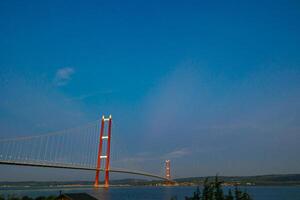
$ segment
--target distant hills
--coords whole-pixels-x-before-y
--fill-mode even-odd
[[[300,174],[279,174],[277,175],[269,175],[249,176],[219,176],[219,179],[225,183],[223,184],[229,184],[250,185],[300,185]],[[205,179],[206,178],[213,179],[214,177],[191,177],[189,178],[185,178],[175,179],[176,182],[181,183],[185,183],[202,184]]]
[[[300,185],[300,174],[280,174],[278,175],[270,175],[248,176],[219,176],[219,180],[223,181],[223,185],[247,185],[251,186],[252,185],[273,185],[271,186],[280,185]],[[90,187],[94,183],[91,181],[75,181],[59,182],[61,181],[53,182],[45,182],[28,181],[24,182],[0,182],[0,188],[15,187]],[[164,185],[164,182],[155,180],[150,181],[142,179],[122,179],[120,180],[111,180],[110,183],[111,185],[122,186],[159,186]],[[180,178],[174,180],[180,185],[202,185],[205,179],[208,178],[210,181],[216,177],[212,176],[210,177],[198,177]]]

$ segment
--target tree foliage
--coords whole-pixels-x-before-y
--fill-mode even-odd
[[[202,196],[199,188],[198,186],[196,191],[192,197],[185,197],[185,200],[252,200],[252,199],[249,194],[245,191],[244,192],[242,191],[236,186],[234,190],[234,196],[230,188],[225,196],[224,194],[222,186],[222,182],[218,180],[218,176],[216,176],[214,182],[209,182],[207,178],[204,181],[203,185]]]
[[[0,196],[0,200],[6,200],[4,199],[11,200],[54,200],[57,198],[54,196],[47,196],[49,197],[42,196],[38,196],[40,197],[32,198],[27,196],[19,197],[21,198],[12,195],[8,195],[7,198],[5,198],[2,196]]]

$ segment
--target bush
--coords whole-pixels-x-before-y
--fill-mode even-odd
[[[247,192],[241,192],[236,185],[234,192],[234,197],[230,188],[225,196],[222,187],[222,182],[218,180],[218,178],[216,175],[214,182],[208,182],[208,179],[205,179],[203,186],[202,195],[198,186],[192,197],[185,197],[185,200],[253,200]]]

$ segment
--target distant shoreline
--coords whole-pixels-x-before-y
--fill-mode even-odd
[[[232,186],[236,185],[243,186],[300,186],[300,174],[286,174],[284,175],[281,174],[277,175],[270,175],[248,176],[219,176],[219,178],[223,183],[224,186]],[[4,181],[0,183],[0,190],[4,189],[17,188],[31,189],[32,188],[54,188],[77,188],[75,187],[85,188],[83,187],[89,188],[89,187],[93,188],[93,181],[22,181],[18,182],[14,181]],[[111,180],[111,186],[114,187],[144,186],[165,186],[165,182],[156,180],[132,179],[122,179],[120,180]],[[202,185],[205,179],[205,178],[212,179],[215,177],[211,176],[209,177],[193,177],[173,179],[177,182],[176,186],[191,186]]]
[[[5,189],[0,187],[0,193],[1,195],[1,191],[43,191],[56,191],[60,190],[64,191],[73,190],[83,190],[81,189],[88,190],[92,190],[96,189],[92,186],[87,186],[67,187],[50,187],[52,188],[46,187],[39,187],[33,186],[35,187],[13,187],[5,188]],[[109,187],[118,188],[137,187],[142,187],[140,188],[147,187],[153,187],[151,188],[160,187],[195,187],[199,185],[186,185],[166,186],[161,186],[145,185],[141,186],[123,185],[112,185]],[[262,187],[300,187],[300,183],[299,185],[253,185],[249,186],[243,185],[239,185],[239,187]],[[234,187],[232,186],[224,186],[227,187]]]

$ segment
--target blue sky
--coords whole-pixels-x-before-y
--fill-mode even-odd
[[[247,175],[271,173],[300,173],[299,145],[300,95],[300,5],[298,1],[132,1],[0,1],[0,137],[3,138],[44,133],[80,125],[99,118],[104,114],[112,114],[117,131],[114,132],[132,160],[136,160],[136,165],[150,171],[156,172],[157,168],[162,167],[162,158],[171,157],[174,177],[213,175],[217,173],[224,175]],[[38,170],[24,169],[31,176],[23,176],[16,168],[1,167],[0,174],[5,180],[34,179],[44,179],[43,171],[54,175],[50,178],[75,179],[74,174],[59,171],[42,169]],[[94,174],[83,173],[77,179],[90,179]]]

